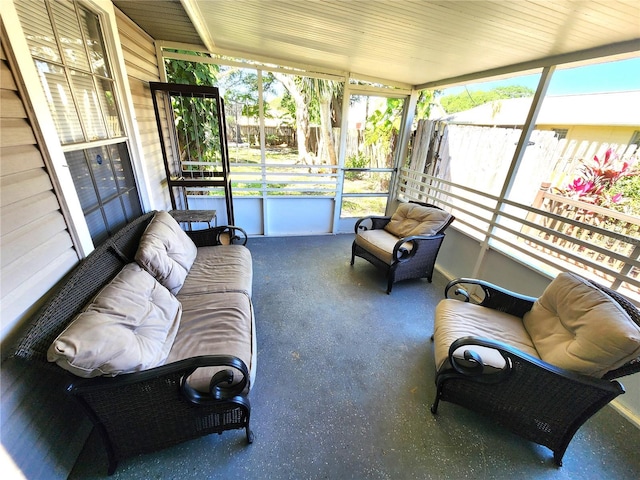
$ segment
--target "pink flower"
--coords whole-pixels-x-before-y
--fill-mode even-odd
[[[594,185],[592,181],[586,181],[582,178],[576,178],[572,183],[568,185],[568,189],[577,193],[580,195],[584,195],[593,189]]]
[[[614,203],[619,203],[621,200],[623,196],[622,193],[618,193],[614,195],[611,200]]]

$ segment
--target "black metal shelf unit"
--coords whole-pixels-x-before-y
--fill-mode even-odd
[[[228,224],[234,225],[233,202],[230,175],[230,170],[223,99],[219,96],[219,88],[200,86],[154,82],[150,82],[150,86],[170,196],[173,209],[189,209],[187,194],[201,192],[217,188],[223,189],[225,200]]]

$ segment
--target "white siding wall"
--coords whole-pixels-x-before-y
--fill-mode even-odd
[[[89,425],[77,407],[65,394],[59,379],[48,375],[44,372],[5,358],[10,352],[10,345],[24,320],[44,294],[79,261],[40,149],[37,134],[28,115],[29,108],[20,92],[9,57],[8,44],[3,34],[0,49],[0,181],[0,282],[2,362],[0,411],[2,438],[2,458],[11,458],[11,463],[27,478],[66,478],[89,432]],[[9,465],[2,465],[3,474],[13,479]]]
[[[166,182],[166,177],[152,99],[149,87],[149,82],[160,80],[154,41],[133,23],[120,11],[116,9],[116,18],[133,105],[136,124],[139,134],[142,160],[149,187],[149,193],[151,208],[159,210],[170,209],[171,205]]]
[[[18,324],[25,314],[78,260],[70,235],[39,147],[36,134],[27,115],[28,110],[21,96],[3,48],[0,76],[0,98],[2,105],[0,112],[0,125],[2,133],[0,137],[0,243],[2,250],[1,258],[0,297],[2,304],[2,323],[1,340],[5,339]]]

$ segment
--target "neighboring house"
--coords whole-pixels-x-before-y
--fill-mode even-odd
[[[640,143],[640,90],[634,91],[556,96],[545,97],[536,121],[536,130],[554,130],[560,139],[565,138],[569,141],[584,141],[627,145]],[[521,127],[525,121],[533,99],[528,97],[492,101],[465,111],[443,116],[439,119],[452,124],[505,127]]]

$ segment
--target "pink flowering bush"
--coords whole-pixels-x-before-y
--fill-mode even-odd
[[[613,194],[611,190],[620,179],[632,175],[638,175],[637,171],[633,172],[632,165],[628,162],[618,162],[618,155],[609,147],[601,160],[596,154],[593,158],[593,162],[589,164],[583,163],[578,175],[566,188],[562,193],[582,201],[597,205],[608,206],[620,203],[623,199],[623,194],[619,192]]]

